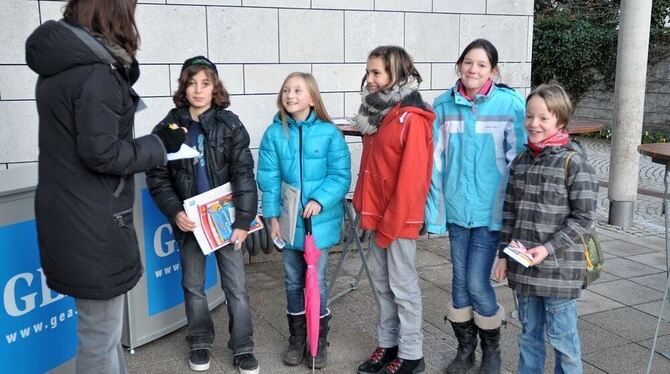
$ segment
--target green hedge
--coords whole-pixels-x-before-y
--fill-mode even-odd
[[[613,88],[616,68],[616,58],[620,0],[536,0],[535,5],[532,70],[531,79],[533,87],[545,82],[554,80],[563,84],[576,103],[590,87],[599,82],[603,82],[607,88]],[[650,43],[650,57],[652,58],[660,52],[660,46],[667,42],[669,33],[666,24],[670,17],[670,0],[653,0]]]

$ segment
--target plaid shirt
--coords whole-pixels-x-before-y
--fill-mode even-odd
[[[509,258],[507,262],[509,286],[521,295],[549,297],[579,298],[586,270],[582,244],[580,236],[587,232],[594,218],[597,201],[597,183],[593,168],[587,160],[578,144],[572,142],[566,146],[545,148],[536,159],[530,149],[520,155],[512,162],[508,186],[503,208],[503,224],[499,254],[500,258],[507,257],[503,252],[504,247],[513,239],[519,240],[528,248],[544,245],[550,254],[540,264],[526,268]],[[567,170],[565,166],[566,158],[573,153],[569,160]]]

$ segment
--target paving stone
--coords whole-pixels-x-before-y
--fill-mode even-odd
[[[663,252],[651,252],[653,253],[642,254],[640,255],[628,256],[627,259],[644,264],[651,267],[655,268],[663,272],[665,272],[667,268],[666,259],[666,254]]]
[[[642,238],[633,238],[627,237],[622,240],[641,246],[649,248],[655,251],[665,251],[665,240],[664,236],[655,236],[651,235],[653,236],[649,236]]]
[[[642,264],[638,262],[629,260],[628,258],[614,258],[612,259],[606,260],[605,267],[607,268],[607,272],[623,278],[633,277],[647,275],[658,273],[663,270],[657,268]]]
[[[619,239],[615,239],[602,242],[601,243],[603,251],[605,251],[606,255],[610,255],[614,257],[627,257],[633,255],[655,252],[656,250],[652,248],[645,246],[633,243]],[[610,258],[607,256],[606,260]]]
[[[660,311],[661,309],[661,300],[652,302],[638,305],[634,306],[635,309],[642,311],[654,317],[657,322]],[[670,321],[670,303],[666,298],[666,303],[663,309],[663,318],[662,322],[666,322]]]
[[[658,291],[663,293],[667,284],[667,278],[666,273],[658,273],[656,274],[641,277],[629,278],[630,281],[640,284]]]
[[[625,305],[591,291],[587,290],[583,290],[579,299],[579,316],[587,315],[604,311],[624,307]]]
[[[582,356],[583,360],[608,373],[645,373],[646,371],[650,349],[646,348],[634,343],[626,345],[588,354]],[[654,364],[652,373],[666,373],[670,372],[670,361],[657,355]]]
[[[578,326],[581,346],[583,355],[631,343],[632,341],[610,332],[606,329],[586,321],[582,317],[578,321]]]
[[[662,293],[657,291],[630,281],[623,279],[622,280],[592,285],[589,290],[623,304],[628,305],[635,305],[656,300],[660,300],[663,296]]]
[[[599,278],[594,282],[589,287],[596,284],[609,282],[618,280],[622,279],[622,278],[615,275],[607,272],[607,266],[606,264],[605,267],[601,273]],[[606,258],[605,259],[607,265],[607,263],[608,259]]]
[[[627,307],[580,317],[584,320],[631,341],[636,342],[652,338],[656,327],[656,319],[648,314],[632,308]],[[663,334],[670,334],[670,325],[664,325],[661,330]]]

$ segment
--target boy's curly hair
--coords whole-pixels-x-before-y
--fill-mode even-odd
[[[186,90],[192,77],[203,70],[212,83],[213,87],[212,98],[212,104],[217,107],[226,108],[230,106],[230,100],[228,91],[226,90],[218,76],[213,70],[203,65],[194,65],[185,69],[181,74],[178,80],[179,85],[177,90],[173,96],[173,101],[176,106],[180,108],[189,106],[190,104],[187,98]]]

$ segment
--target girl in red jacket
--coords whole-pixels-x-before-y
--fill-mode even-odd
[[[430,184],[433,145],[432,126],[435,116],[417,90],[422,80],[411,58],[403,48],[395,46],[380,46],[373,50],[368,57],[366,72],[362,82],[362,105],[353,121],[364,137],[360,170],[354,196],[354,206],[361,217],[361,228],[372,232],[370,255],[373,283],[379,298],[378,346],[369,358],[359,366],[358,373],[422,373],[425,369],[422,350],[422,314],[421,293],[415,264],[416,242],[424,217],[424,209]]]

